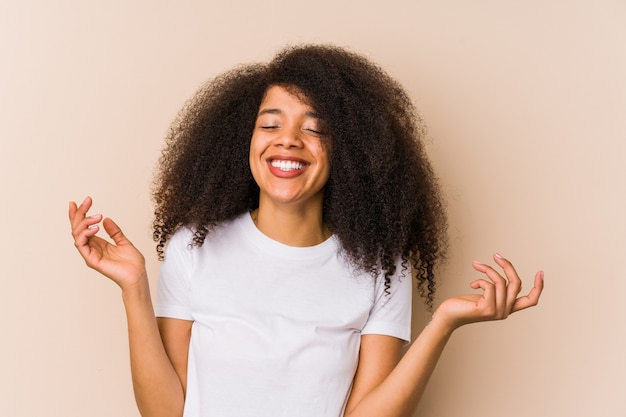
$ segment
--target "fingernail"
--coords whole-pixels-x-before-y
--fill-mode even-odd
[[[504,259],[504,258],[500,253],[496,252],[495,255],[496,258],[500,259]]]

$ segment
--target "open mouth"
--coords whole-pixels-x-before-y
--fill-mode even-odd
[[[302,162],[289,160],[273,160],[269,162],[271,166],[282,171],[298,171],[304,169],[306,166],[306,164]]]

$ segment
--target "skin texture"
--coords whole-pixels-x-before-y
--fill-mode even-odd
[[[433,269],[442,252],[445,224],[434,177],[420,151],[411,150],[416,144],[416,127],[406,119],[414,116],[397,86],[376,68],[354,56],[332,48],[304,49],[281,54],[269,67],[253,66],[226,77],[202,92],[184,116],[173,129],[162,160],[162,170],[157,180],[155,237],[160,246],[183,224],[196,225],[195,245],[200,245],[215,223],[248,210],[260,231],[278,241],[294,246],[315,246],[335,232],[355,266],[389,275],[394,269],[388,265],[400,255],[417,268],[418,283],[426,293],[426,301],[432,301]],[[543,288],[543,272],[537,272],[531,292],[520,296],[521,280],[512,264],[498,253],[493,259],[499,270],[475,261],[473,268],[484,276],[469,285],[480,293],[450,298],[439,305],[432,319],[400,360],[402,341],[385,335],[363,335],[358,366],[345,415],[352,417],[376,416],[381,417],[411,416],[446,344],[456,328],[475,322],[506,319],[510,314],[537,304]],[[128,325],[132,377],[136,400],[142,416],[181,416],[184,405],[188,351],[192,321],[154,317],[144,256],[136,249],[113,220],[88,214],[93,204],[88,196],[81,204],[69,203],[69,217],[75,246],[87,265],[113,280],[121,289]],[[308,65],[306,74],[337,72],[329,84],[339,99],[346,99],[352,89],[371,88],[366,82],[358,88],[339,85],[347,67],[339,64],[349,63],[362,81],[371,81],[378,100],[345,107],[340,119],[331,113],[333,96],[314,87],[316,77],[293,75]],[[244,126],[245,140],[234,134],[222,146],[228,157],[223,160],[215,154],[200,155],[220,145],[203,133],[217,114],[221,115],[209,131],[218,130],[223,116],[226,126]],[[350,123],[354,120],[386,119],[395,117],[397,125],[387,126],[395,145],[387,146],[371,141],[372,137],[386,137],[384,123],[364,123],[367,129],[378,126],[373,135]],[[390,100],[390,95],[376,90],[387,86],[397,96],[384,111],[374,105],[370,118],[351,116],[349,112]],[[234,108],[217,100],[205,99],[220,90],[225,101],[237,97],[239,111],[253,115],[241,123],[242,114],[228,115]],[[232,200],[222,195],[215,201],[214,187],[239,190]],[[204,160],[223,165],[198,179],[194,174],[205,171]],[[247,85],[251,100],[229,91]],[[295,166],[271,167],[272,160],[298,162]],[[384,166],[401,154],[405,164],[395,162],[395,171]],[[369,225],[375,229],[361,233],[347,229]],[[394,235],[380,230],[378,221],[392,228]],[[406,193],[407,185],[417,184],[418,193]],[[374,178],[381,175],[398,174],[393,180]],[[101,224],[109,239],[97,236]],[[378,189],[390,203],[380,203]],[[315,70],[320,61],[326,60],[326,67]],[[391,107],[403,117],[388,113]],[[353,180],[346,189],[340,184]],[[395,226],[384,223],[391,217]],[[358,176],[367,178],[359,184]],[[350,213],[358,219],[344,217]]]

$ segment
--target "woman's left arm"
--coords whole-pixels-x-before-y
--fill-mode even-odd
[[[398,364],[401,354],[404,341],[395,337],[375,334],[366,334],[361,337],[358,365],[348,403],[346,407],[345,416],[349,416],[352,411],[368,393],[381,384]]]
[[[543,289],[543,272],[539,272],[535,275],[534,286],[526,296],[518,297],[521,290],[521,281],[512,264],[497,253],[493,259],[504,271],[505,278],[487,264],[473,263],[473,268],[487,276],[469,284],[473,289],[482,289],[482,294],[475,294],[451,298],[443,302],[435,312],[431,321],[424,329],[397,365],[391,365],[397,359],[402,342],[398,339],[377,335],[363,336],[358,370],[355,376],[354,387],[349,399],[345,413],[345,417],[408,417],[414,412],[443,350],[454,330],[466,324],[482,321],[505,319],[509,314],[536,305]]]

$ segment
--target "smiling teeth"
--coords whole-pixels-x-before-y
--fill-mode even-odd
[[[276,160],[272,160],[274,161],[271,161],[271,166],[279,169],[282,171],[300,170],[304,168],[305,165],[303,163],[295,161]]]

